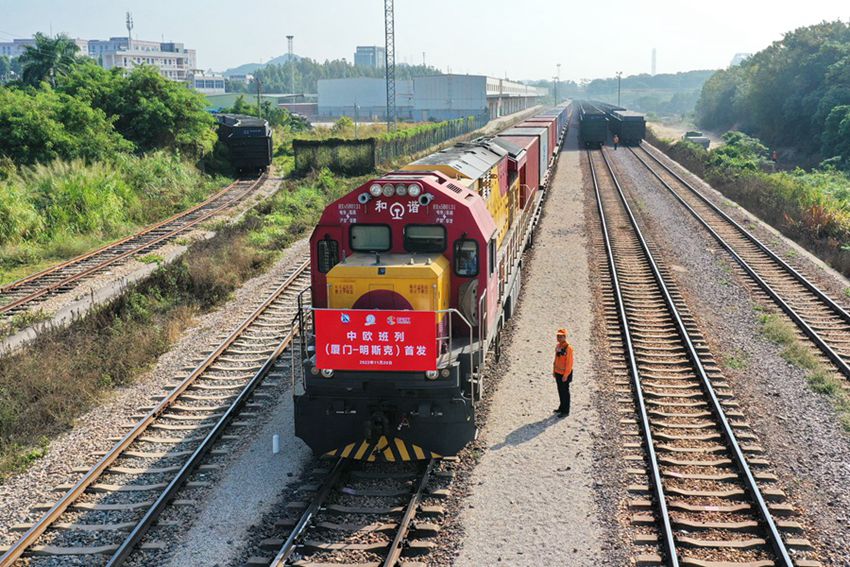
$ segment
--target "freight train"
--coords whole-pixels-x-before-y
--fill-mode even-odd
[[[579,143],[583,145],[587,148],[596,147],[601,147],[607,141],[608,133],[608,118],[606,113],[599,108],[596,104],[585,101],[579,103]]]
[[[264,171],[271,165],[273,145],[272,140],[272,130],[266,120],[251,116],[236,114],[216,114],[219,141],[227,147],[230,163],[235,170],[240,173],[252,173]]]
[[[645,116],[641,113],[630,111],[622,107],[600,102],[591,102],[583,101],[579,103],[580,109],[579,140],[586,147],[600,147],[606,143],[609,133],[618,135],[622,145],[639,146],[646,133]]]
[[[441,150],[364,184],[326,207],[310,239],[310,303],[304,293],[295,323],[299,334],[301,361],[293,361],[294,382],[295,432],[315,453],[361,460],[407,461],[454,455],[476,436],[476,409],[485,386],[483,370],[488,354],[499,358],[501,329],[516,309],[523,266],[523,251],[530,245],[545,193],[570,116],[570,105],[566,104],[541,113],[494,136],[480,138]]]

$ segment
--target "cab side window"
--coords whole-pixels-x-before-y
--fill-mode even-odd
[[[454,254],[455,274],[462,277],[473,277],[478,275],[479,271],[479,253],[477,241],[470,239],[461,239],[454,242]]]
[[[339,261],[339,243],[335,240],[326,237],[318,242],[317,247],[318,269],[320,273],[328,273]]]

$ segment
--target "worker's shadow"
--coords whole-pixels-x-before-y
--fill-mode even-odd
[[[533,439],[543,432],[551,425],[559,421],[558,415],[552,415],[548,417],[533,423],[529,423],[522,426],[507,435],[503,441],[491,447],[490,450],[498,450],[508,446],[515,446],[524,443]]]

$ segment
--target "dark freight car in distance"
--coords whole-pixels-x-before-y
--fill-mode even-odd
[[[605,144],[608,134],[608,120],[605,113],[593,105],[585,102],[580,103],[579,126],[579,142],[586,147],[600,147]]]
[[[250,116],[231,114],[220,114],[216,115],[218,122],[218,138],[228,148],[231,165],[239,172],[253,172],[264,171],[270,166],[272,159],[272,131],[266,120]]]
[[[617,134],[622,144],[627,145],[639,145],[644,138],[646,133],[645,118],[642,113],[626,110],[614,110],[608,114],[612,134]]]

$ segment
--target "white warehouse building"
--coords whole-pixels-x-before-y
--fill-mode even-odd
[[[511,81],[480,75],[467,75],[447,74],[421,77],[396,82],[396,105],[399,118],[417,121],[436,121],[488,114],[491,119],[519,111],[537,104],[539,99],[547,95],[547,90]],[[355,116],[354,108],[357,104],[358,116],[362,119],[370,118],[385,119],[386,111],[386,89],[384,79],[377,78],[324,79],[318,81],[318,111],[320,117]]]

